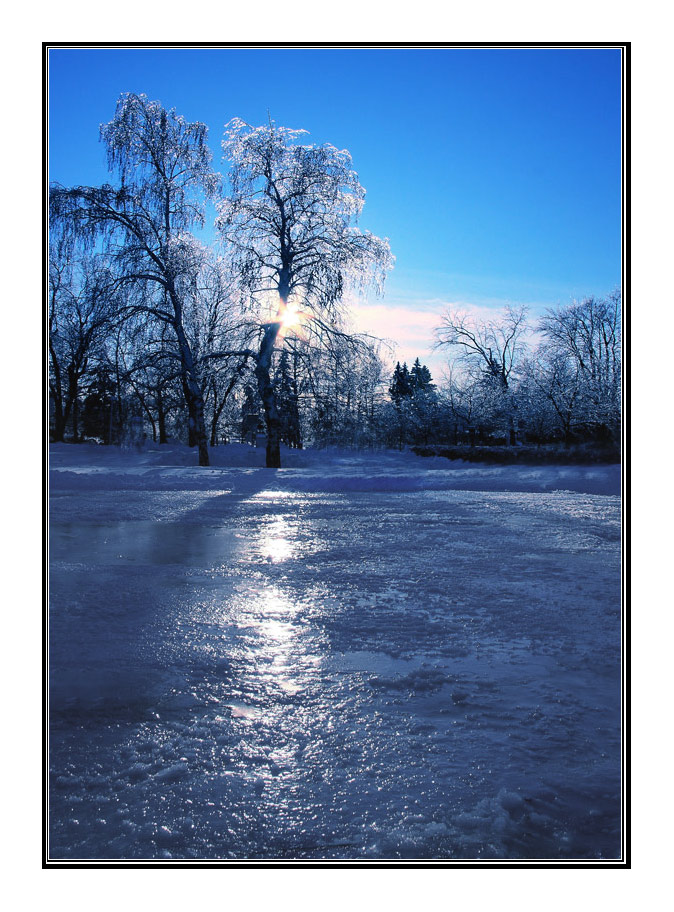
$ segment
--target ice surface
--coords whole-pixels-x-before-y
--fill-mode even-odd
[[[261,451],[232,445],[214,450],[214,467],[199,470],[189,449],[155,447],[133,455],[110,448],[61,446],[52,449],[50,480],[50,852],[52,858],[362,858],[612,858],[620,852],[620,475],[616,467],[481,467],[394,453],[288,452],[281,471],[265,470]]]

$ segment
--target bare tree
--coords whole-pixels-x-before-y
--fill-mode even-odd
[[[50,197],[52,225],[93,242],[101,238],[110,242],[116,258],[120,284],[144,284],[154,286],[160,292],[126,312],[142,313],[169,326],[173,332],[180,362],[192,436],[199,449],[199,465],[209,465],[202,390],[198,369],[185,328],[185,304],[206,253],[189,230],[204,223],[204,199],[216,193],[220,178],[211,170],[211,155],[207,146],[207,127],[201,123],[191,123],[143,95],[125,94],[119,98],[114,119],[101,127],[101,137],[107,146],[109,168],[117,171],[117,186],[63,188],[54,184]]]
[[[73,260],[62,247],[54,244],[50,250],[49,271],[49,389],[54,411],[54,441],[63,441],[67,425],[72,422],[73,439],[77,441],[79,434],[79,401],[83,379],[91,372],[93,364],[100,355],[105,336],[112,324],[117,304],[114,278],[104,257],[88,255]]]
[[[541,344],[533,355],[523,366],[523,378],[519,395],[525,399],[528,425],[539,440],[548,432],[556,428],[560,431],[567,446],[572,443],[574,431],[582,420],[582,406],[578,369],[565,357],[548,344]]]
[[[476,360],[481,363],[482,369],[489,377],[495,379],[503,389],[508,389],[508,381],[521,345],[522,337],[526,329],[526,308],[506,306],[501,318],[481,323],[462,312],[449,310],[443,315],[437,336],[439,346],[457,346],[463,350],[463,357],[471,363]]]
[[[620,422],[621,366],[621,299],[617,291],[604,300],[590,297],[566,307],[548,310],[538,325],[547,341],[548,359],[555,367],[554,378],[558,397],[572,401],[578,419],[616,438]]]
[[[495,394],[496,409],[504,412],[509,427],[510,443],[516,443],[515,404],[512,394],[511,376],[524,349],[523,338],[526,332],[526,308],[507,306],[499,318],[480,322],[462,312],[449,310],[443,315],[440,327],[436,330],[438,347],[450,346],[460,350],[460,359],[471,368],[477,366],[489,392]]]
[[[210,446],[216,446],[219,436],[219,423],[228,406],[229,399],[246,371],[250,356],[246,348],[250,331],[250,321],[242,314],[236,289],[230,260],[211,251],[199,272],[186,314],[188,333],[193,342],[193,355],[198,366],[204,398],[205,414],[210,436]]]
[[[475,446],[475,424],[481,398],[479,394],[479,382],[470,377],[463,376],[449,364],[447,369],[441,394],[441,400],[452,423],[452,441],[456,446],[459,442],[459,430],[468,432],[471,445]]]
[[[375,444],[377,411],[384,385],[383,366],[377,347],[361,339],[355,347],[349,338],[335,337],[330,344],[322,347],[310,346],[305,343],[286,342],[298,367],[297,374],[302,413],[312,442],[322,445],[361,446]]]
[[[264,409],[267,432],[266,466],[280,467],[280,419],[271,371],[274,351],[278,340],[302,322],[305,333],[321,341],[328,337],[345,336],[342,324],[344,293],[350,282],[373,280],[381,288],[386,270],[393,264],[388,242],[354,226],[363,205],[365,193],[352,166],[349,153],[328,145],[302,145],[299,138],[306,132],[284,128],[271,124],[255,128],[235,118],[228,124],[223,145],[225,156],[231,163],[231,194],[222,202],[216,223],[233,252],[240,280],[256,318],[256,343],[249,349],[254,361],[258,390]]]
[[[120,433],[129,428],[123,429],[125,413],[129,408],[134,415],[141,414],[151,424],[153,440],[163,444],[168,443],[168,424],[171,413],[184,411],[184,396],[180,386],[181,374],[180,362],[168,325],[147,320],[142,313],[126,319],[108,345],[111,372],[115,379],[116,406]]]

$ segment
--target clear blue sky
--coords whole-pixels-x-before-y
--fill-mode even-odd
[[[111,120],[119,94],[126,91],[144,93],[190,119],[208,123],[215,164],[221,170],[220,144],[224,124],[234,115],[256,125],[266,121],[269,113],[279,125],[308,129],[312,141],[349,149],[367,194],[360,225],[388,238],[397,260],[383,304],[404,311],[441,311],[443,301],[485,307],[507,302],[528,303],[535,310],[588,294],[605,294],[620,284],[620,122],[620,52],[616,49],[284,49],[100,49],[52,49],[49,56],[50,178],[67,185],[99,183],[106,179],[105,151],[98,139],[99,123]]]

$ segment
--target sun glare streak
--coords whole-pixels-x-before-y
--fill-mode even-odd
[[[301,310],[297,304],[293,302],[289,302],[280,310],[277,318],[281,322],[280,334],[281,338],[291,334],[305,341],[309,337],[306,328],[308,323],[311,319],[311,314]]]
[[[281,340],[291,334],[302,340],[306,341],[309,335],[308,324],[312,321],[313,317],[309,311],[301,309],[300,302],[292,300],[284,303],[274,292],[266,292],[260,300],[261,306],[260,315],[263,322],[279,323],[279,336]]]
[[[281,319],[282,325],[286,330],[299,325],[301,321],[302,316],[297,307],[294,303],[289,303],[286,307]]]

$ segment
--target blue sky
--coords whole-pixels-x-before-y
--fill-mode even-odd
[[[389,238],[397,261],[382,302],[371,301],[360,310],[359,325],[399,341],[399,357],[411,360],[417,354],[438,370],[438,361],[430,352],[432,329],[445,305],[455,302],[483,313],[506,302],[528,304],[533,312],[589,294],[604,295],[620,284],[621,143],[620,52],[616,49],[420,49],[390,48],[56,49],[49,52],[50,179],[66,184],[100,183],[107,178],[104,147],[98,140],[98,125],[112,118],[118,96],[125,91],[144,93],[190,119],[208,123],[215,164],[222,169],[220,146],[224,124],[234,115],[254,124],[266,122],[269,113],[278,124],[310,131],[310,140],[349,149],[367,195],[360,226]]]

